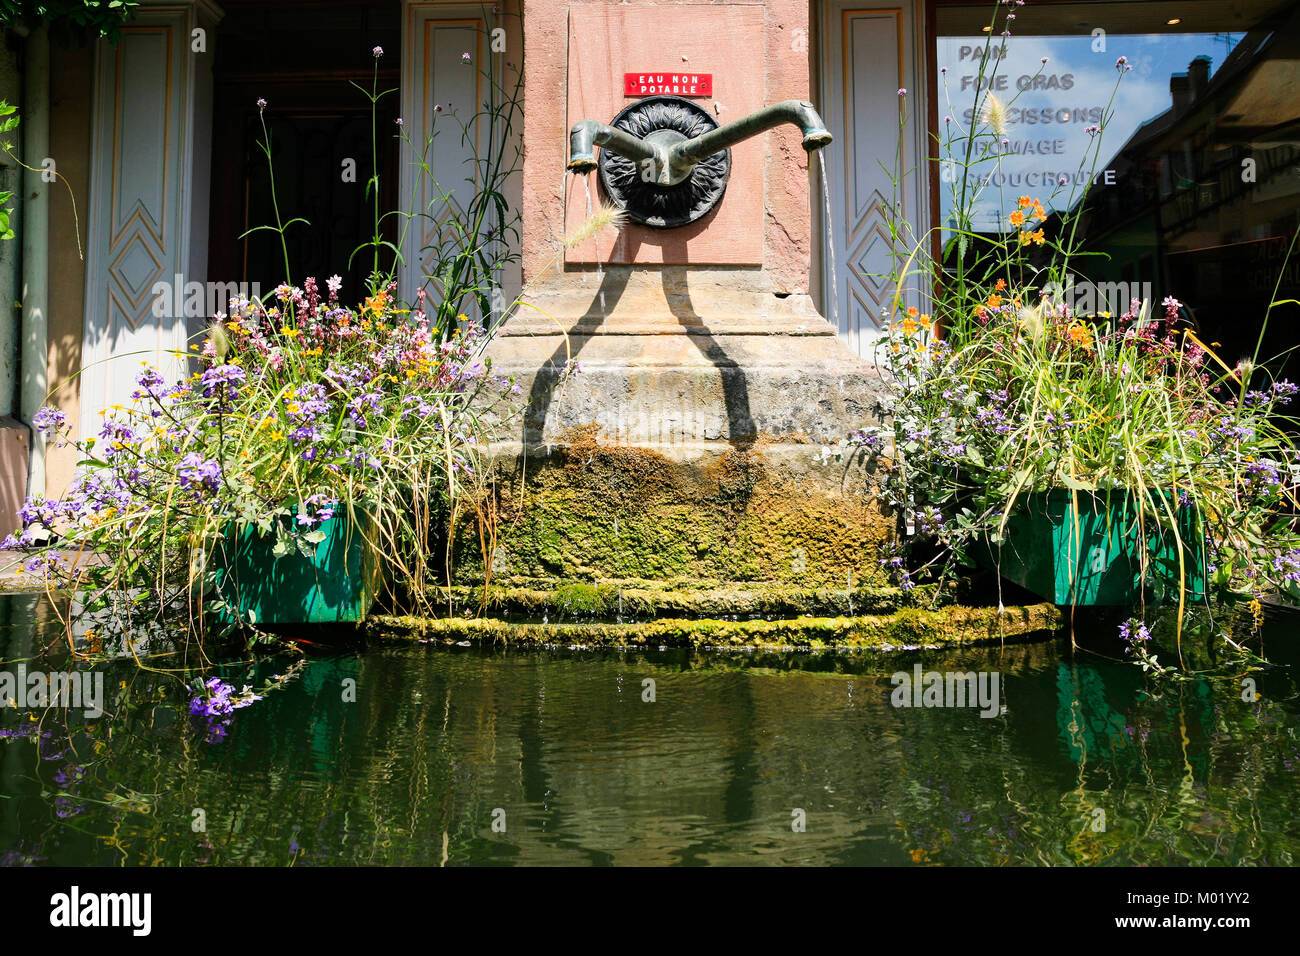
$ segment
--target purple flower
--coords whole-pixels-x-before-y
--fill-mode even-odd
[[[246,379],[246,374],[243,368],[234,364],[226,364],[213,367],[204,372],[200,381],[200,387],[205,397],[212,398],[216,397],[225,401],[233,401],[238,395],[238,388]]]
[[[1275,557],[1273,563],[1273,570],[1280,574],[1284,580],[1294,584],[1300,584],[1300,550],[1294,549]]]
[[[212,459],[206,459],[196,452],[191,452],[184,457],[177,472],[182,488],[193,491],[198,496],[205,491],[214,492],[219,490],[222,478],[221,464]]]
[[[66,416],[62,411],[44,405],[33,415],[31,425],[47,439],[58,431],[66,427],[67,423]]]
[[[1135,647],[1140,643],[1149,642],[1152,636],[1146,624],[1142,621],[1134,618],[1130,618],[1118,627],[1119,637],[1127,643],[1126,653],[1133,653]]]

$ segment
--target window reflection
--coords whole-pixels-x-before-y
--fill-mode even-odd
[[[1058,212],[1082,207],[1081,229],[1088,257],[1077,270],[1093,282],[1123,283],[1158,300],[1170,294],[1186,303],[1188,316],[1218,342],[1227,361],[1253,354],[1270,301],[1300,297],[1300,263],[1292,250],[1300,199],[1300,2],[1242,2],[1231,3],[1037,3],[1018,8],[1011,36],[991,36],[992,5],[941,5],[937,11],[938,119],[941,226],[951,230],[960,183],[965,132],[988,121],[974,112],[980,61],[987,54],[993,91],[1006,108],[1005,132],[991,144],[998,155],[977,156],[966,188],[981,189],[970,226],[978,232],[1002,232],[1018,195],[1030,194]],[[1270,359],[1295,344],[1299,309],[1285,306],[1273,309],[1260,359]],[[1099,139],[1095,128],[1109,108],[1114,110]],[[1132,69],[1121,76],[1115,62],[1123,55]]]

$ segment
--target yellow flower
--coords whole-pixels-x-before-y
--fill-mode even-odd
[[[284,434],[278,430],[274,430],[271,435],[271,439],[277,441],[284,439]]]
[[[932,328],[933,322],[931,318],[928,314],[923,314],[919,317],[918,321],[922,328],[928,331]]]
[[[289,338],[295,338],[301,335],[301,330],[290,328],[286,326],[280,327],[281,334]]]

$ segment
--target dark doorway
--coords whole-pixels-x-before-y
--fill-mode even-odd
[[[313,275],[322,289],[331,274],[343,276],[343,301],[358,302],[375,263],[371,249],[352,253],[374,235],[375,204],[366,187],[373,171],[371,106],[361,88],[371,90],[376,62],[371,49],[380,45],[378,90],[396,89],[400,73],[400,5],[392,0],[373,3],[223,3],[227,13],[216,33],[209,280],[257,283],[264,295],[287,278],[297,285]],[[380,99],[374,118],[381,215],[395,208],[398,195],[397,92]],[[253,227],[276,224],[266,156],[258,145],[264,138],[257,100],[266,99],[265,119],[274,163],[275,199],[282,222],[304,218],[286,229],[289,277],[278,234],[264,230],[241,237]],[[389,216],[380,227],[384,238],[395,242],[399,228],[396,217]],[[391,252],[380,258],[380,269],[392,268]]]

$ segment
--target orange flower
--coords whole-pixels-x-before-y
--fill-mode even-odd
[[[915,317],[918,315],[918,310],[914,305],[906,310],[908,316]]]
[[[991,294],[987,301],[987,305],[991,308],[996,309],[1000,307],[1002,303],[1002,297],[996,294]]]
[[[930,330],[933,324],[931,317],[927,314],[921,314],[918,321],[922,328],[926,330]]]
[[[1018,202],[1019,208],[1023,209],[1028,207],[1036,201],[1027,196],[1020,196]]]
[[[1012,212],[1009,216],[1009,223],[1013,226],[1019,227],[1025,222],[1025,216],[1021,211],[1017,210]]]
[[[994,288],[998,291],[1006,290],[1006,283],[1005,279],[999,278],[996,283]]]
[[[1072,344],[1077,347],[1081,347],[1090,349],[1092,342],[1092,336],[1087,326],[1077,320],[1070,323],[1066,328],[1066,334]]]
[[[1033,242],[1038,245],[1044,244],[1046,240],[1044,230],[1040,228],[1035,232],[1031,236]]]
[[[902,321],[901,326],[904,334],[909,336],[914,333],[917,327],[917,323],[910,315]]]
[[[365,310],[371,312],[377,317],[381,314],[388,301],[388,296],[386,292],[381,291],[374,296],[368,297],[365,301]]]

